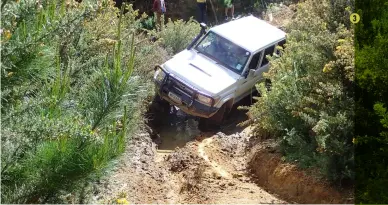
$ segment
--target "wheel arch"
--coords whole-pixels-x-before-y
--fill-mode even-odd
[[[216,106],[220,108],[224,105],[226,105],[226,108],[231,108],[233,106],[235,99],[233,95],[229,95],[225,97],[220,100],[216,105]]]
[[[222,99],[219,104],[220,108],[223,106],[224,106],[226,110],[226,114],[230,113],[235,102],[235,100],[234,96],[230,95],[231,96],[228,96]]]

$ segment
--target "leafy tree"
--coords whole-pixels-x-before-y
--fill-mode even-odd
[[[355,43],[356,51],[356,117],[355,121],[356,125],[356,169],[357,173],[356,178],[356,203],[387,203],[388,197],[386,190],[386,184],[388,184],[388,165],[387,161],[388,155],[388,136],[387,113],[386,108],[388,105],[388,60],[387,56],[388,52],[388,4],[385,0],[375,1],[362,1],[356,0],[356,10],[362,18],[356,27]]]

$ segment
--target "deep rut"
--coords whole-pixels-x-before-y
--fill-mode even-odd
[[[168,157],[163,150],[158,154],[157,158],[160,163],[164,163],[167,167],[171,157],[179,156],[184,153],[190,157],[186,158],[179,163],[188,165],[183,171],[174,172],[170,172],[170,180],[167,182],[170,187],[168,193],[173,200],[168,201],[168,203],[233,203],[286,203],[265,191],[252,182],[248,176],[242,171],[237,169],[235,164],[245,165],[236,162],[237,156],[233,156],[225,150],[220,142],[223,140],[228,140],[228,136],[224,137],[219,137],[221,136],[216,134],[199,141],[194,141],[189,143],[178,151],[179,155],[172,153]],[[165,161],[159,161],[163,154]]]

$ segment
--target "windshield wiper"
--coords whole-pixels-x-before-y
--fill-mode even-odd
[[[195,49],[197,53],[204,54],[203,52],[198,49]]]

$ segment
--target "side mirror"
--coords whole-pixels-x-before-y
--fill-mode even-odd
[[[200,30],[200,35],[204,35],[206,33],[207,25],[204,23],[200,23],[201,31]]]
[[[200,25],[201,29],[205,30],[207,27],[208,26],[204,23],[200,23]]]
[[[255,73],[255,70],[254,69],[250,69],[248,74],[247,77],[247,78],[251,78],[254,77]]]

